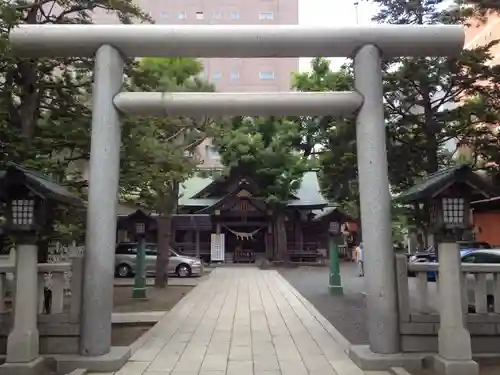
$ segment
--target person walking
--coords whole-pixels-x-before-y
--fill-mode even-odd
[[[361,242],[357,249],[357,261],[358,265],[359,277],[364,277],[364,246],[363,242]]]

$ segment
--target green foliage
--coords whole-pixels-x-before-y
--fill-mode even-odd
[[[397,173],[391,173],[391,183],[395,190],[405,189],[413,184],[424,175],[434,172],[447,163],[445,146],[451,140],[463,141],[473,139],[478,135],[477,124],[494,124],[498,119],[497,111],[491,99],[498,97],[496,82],[500,67],[489,64],[493,59],[488,50],[498,42],[493,42],[486,46],[465,50],[457,59],[443,58],[401,58],[385,62],[385,88],[386,114],[388,129],[390,170],[399,169]],[[465,23],[466,19],[462,13],[456,9],[444,9],[444,1],[428,0],[401,1],[375,0],[381,9],[374,19],[379,22],[401,24]]]
[[[262,194],[266,201],[274,206],[283,208],[290,197],[299,187],[304,173],[310,168],[308,160],[304,158],[302,154],[292,149],[299,136],[299,127],[297,123],[286,119],[273,117],[264,118],[236,117],[229,121],[218,124],[216,131],[218,135],[214,140],[214,144],[217,148],[220,155],[222,163],[232,170],[239,170],[252,176],[262,189]]]
[[[143,58],[140,63],[141,70],[155,80],[160,88],[171,88],[172,84],[180,86],[191,80],[203,71],[203,65],[200,60],[189,58],[150,58]]]
[[[479,140],[485,145],[496,138],[492,131],[492,126],[498,122],[498,77],[500,67],[492,64],[490,49],[499,42],[494,40],[488,45],[465,50],[456,58],[399,58],[384,62],[385,69],[384,80],[385,85],[386,121],[388,128],[388,152],[390,179],[392,191],[397,192],[407,189],[423,177],[455,162],[451,158],[456,152],[447,150],[450,142],[472,145],[475,150],[471,158],[472,164],[477,161],[480,150],[474,146]],[[440,0],[418,0],[406,1],[374,0],[379,7],[379,12],[374,18],[377,22],[396,24],[433,24],[440,23],[469,25],[471,10],[458,7],[447,7],[447,2]],[[408,222],[420,226],[428,221],[426,206],[422,211],[416,207],[408,207]]]
[[[84,196],[86,192],[86,183],[82,182],[79,169],[73,164],[88,158],[90,141],[90,129],[91,115],[89,94],[92,87],[92,68],[93,62],[92,58],[38,59],[18,58],[11,54],[8,38],[9,31],[20,24],[44,24],[91,23],[92,12],[98,10],[110,13],[125,23],[129,23],[133,20],[150,21],[148,17],[130,0],[116,0],[112,1],[92,0],[85,1],[65,0],[31,1],[0,1],[0,94],[0,170],[7,161],[13,161],[29,168],[37,170],[59,182],[71,186]],[[76,237],[81,234],[84,212],[75,213],[65,210],[58,214],[58,221],[55,226],[57,234],[64,236],[74,233]]]
[[[323,117],[308,117],[302,119],[302,132],[309,135],[309,141],[307,136],[302,136],[300,140],[306,140],[302,148],[305,153],[310,142],[317,150],[320,169],[321,182],[323,193],[331,200],[342,206],[344,210],[356,217],[359,214],[355,203],[357,194],[356,124],[353,118],[325,116]],[[353,90],[353,74],[347,66],[336,72],[331,71],[329,61],[323,58],[314,58],[311,64],[311,71],[294,75],[294,88],[299,91],[346,91]]]
[[[477,18],[481,21],[486,21],[488,15],[492,13],[500,13],[500,3],[496,0],[456,0],[456,5],[466,5],[467,7],[463,9],[464,15],[469,16],[473,16]]]
[[[457,58],[402,58],[384,61],[384,89],[389,171],[392,192],[397,192],[406,189],[427,174],[451,163],[451,152],[446,149],[450,140],[456,140],[460,143],[472,143],[477,146],[473,160],[477,160],[480,153],[500,161],[492,149],[498,149],[498,137],[491,133],[491,125],[498,121],[498,79],[500,68],[489,63],[493,59],[488,50],[497,43],[493,41],[490,45],[465,51]],[[301,120],[303,135],[299,141],[304,153],[312,143],[320,157],[323,190],[330,199],[342,205],[356,216],[357,184],[356,137],[355,123],[352,118],[320,117]],[[442,1],[428,0],[377,0],[379,12],[374,19],[380,23],[407,24],[466,23],[465,15],[457,10],[444,8]],[[331,71],[325,59],[317,58],[312,61],[312,72],[295,75],[295,88],[300,91],[340,91],[353,89],[353,75],[348,65],[336,72]]]
[[[124,199],[153,209],[164,215],[170,215],[175,212],[179,185],[193,173],[198,161],[193,153],[194,149],[209,134],[211,121],[207,118],[197,119],[182,117],[151,118],[125,117],[123,123],[123,140],[121,168],[121,194]],[[183,58],[155,59],[142,59],[135,71],[134,79],[128,90],[136,91],[214,91],[213,86],[196,77],[204,68],[198,60]]]

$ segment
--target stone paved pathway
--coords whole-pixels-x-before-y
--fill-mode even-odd
[[[256,268],[217,268],[208,279],[191,292],[150,331],[136,347],[130,361],[114,375],[366,375],[348,357],[345,352],[346,344],[333,326],[276,271],[263,271]],[[379,372],[373,374],[386,374]]]

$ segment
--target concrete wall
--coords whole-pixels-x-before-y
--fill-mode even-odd
[[[500,211],[495,211],[493,212],[480,212],[474,213],[474,225],[477,227],[478,231],[476,234],[476,240],[481,241],[487,242],[491,245],[495,247],[500,246],[500,232],[498,229],[498,223],[500,223]]]

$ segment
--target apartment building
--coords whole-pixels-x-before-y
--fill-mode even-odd
[[[298,24],[298,0],[160,0],[135,0],[136,4],[140,6],[158,24],[187,25],[255,25]],[[215,59],[202,59],[204,66],[203,78],[215,85],[217,91],[228,92],[249,92],[290,91],[293,73],[299,71],[299,58],[267,59],[258,58],[252,59]],[[212,168],[220,166],[219,157],[213,148],[210,140],[206,140],[198,147],[197,154],[202,161],[200,168]],[[95,23],[106,24],[118,21],[106,13],[96,13],[93,19]]]
[[[471,26],[465,29],[465,48],[468,49],[486,45],[491,42],[500,39],[500,15],[492,13],[488,17],[485,22],[478,20],[471,20]],[[492,47],[490,51],[493,56],[492,65],[496,65],[500,63],[500,44],[495,45],[497,46]]]
[[[188,25],[261,25],[298,24],[298,0],[170,0],[166,1],[154,0],[134,0],[157,24]],[[258,58],[252,59],[225,59],[202,59],[205,68],[204,73],[205,78],[216,86],[218,91],[232,92],[289,91],[291,87],[291,74],[299,69],[299,58],[267,59]],[[106,24],[118,22],[112,15],[97,11],[93,17],[94,22],[98,24]]]

